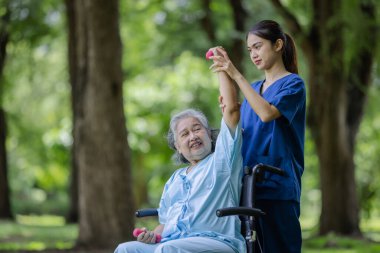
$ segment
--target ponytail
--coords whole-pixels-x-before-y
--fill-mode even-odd
[[[294,41],[290,35],[286,33],[284,33],[284,37],[285,37],[284,41],[284,45],[282,57],[284,65],[287,71],[291,72],[292,73],[298,74],[298,68],[297,55]]]

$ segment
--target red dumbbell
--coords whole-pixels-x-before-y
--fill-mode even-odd
[[[206,59],[209,60],[211,56],[214,56],[214,54],[212,50],[208,50],[206,54]]]

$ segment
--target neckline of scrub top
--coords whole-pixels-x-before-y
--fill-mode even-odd
[[[270,85],[268,86],[264,92],[261,92],[262,88],[263,85],[266,79],[262,80],[260,85],[259,88],[259,93],[262,97],[264,94],[265,93],[266,93],[269,88],[270,90],[270,86],[271,87],[276,83],[282,79],[291,76],[289,75],[293,75],[295,73],[292,73],[288,74],[276,80]]]

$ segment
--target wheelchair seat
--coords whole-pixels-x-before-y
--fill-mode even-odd
[[[216,210],[216,215],[219,217],[234,215],[239,215],[241,222],[241,232],[245,239],[247,248],[247,253],[254,253],[256,237],[256,222],[259,217],[266,214],[262,210],[255,208],[255,187],[257,182],[261,182],[265,180],[264,173],[267,172],[277,174],[282,176],[286,176],[286,172],[282,169],[264,164],[258,164],[253,167],[245,167],[244,172],[241,192],[240,207],[228,207]],[[135,215],[137,217],[158,216],[158,211],[154,208],[147,209],[141,209],[136,211]]]

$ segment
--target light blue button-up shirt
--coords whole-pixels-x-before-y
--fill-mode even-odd
[[[232,247],[237,252],[242,253],[246,252],[246,248],[244,239],[240,232],[240,221],[238,216],[230,216],[218,218],[216,215],[216,209],[227,207],[239,206],[242,174],[242,158],[241,154],[242,138],[240,122],[232,135],[223,119],[220,132],[216,142],[215,151],[202,160],[192,169],[190,173],[186,174],[187,167],[176,170],[166,184],[161,199],[158,211],[160,223],[165,225],[162,235],[162,242],[175,239],[199,236],[212,238],[225,243]]]

